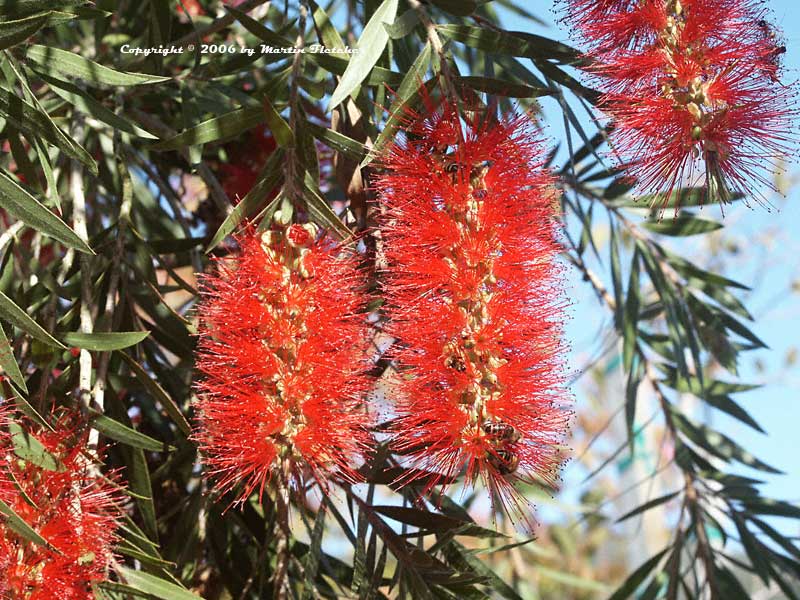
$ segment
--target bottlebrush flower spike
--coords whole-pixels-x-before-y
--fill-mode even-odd
[[[355,465],[369,440],[362,398],[367,388],[367,325],[358,288],[364,283],[355,259],[326,237],[319,239],[315,225],[307,224],[259,233],[250,228],[236,238],[241,251],[235,257],[219,260],[217,273],[205,277],[198,312],[200,319],[197,367],[203,376],[198,388],[199,429],[197,435],[210,473],[220,493],[242,484],[237,497],[244,501],[256,488],[261,495],[267,482],[277,477],[277,483],[300,483],[310,475],[324,488],[329,477],[336,475],[355,480]]]
[[[569,422],[568,395],[564,387],[564,369],[562,269],[555,257],[560,252],[557,193],[550,175],[543,169],[543,148],[527,115],[492,123],[460,118],[456,107],[447,103],[435,110],[427,98],[425,115],[411,115],[407,135],[391,147],[382,161],[385,172],[376,183],[385,211],[381,232],[384,243],[387,332],[397,338],[395,358],[400,366],[394,447],[417,468],[437,473],[434,483],[445,483],[465,469],[468,482],[480,477],[504,502],[514,493],[513,480],[542,480],[554,486],[562,456],[559,449]]]
[[[565,0],[568,12],[567,19],[592,60],[593,83],[604,94],[597,106],[609,116],[615,128],[611,135],[612,149],[636,182],[638,194],[659,194],[662,209],[668,205],[678,187],[702,187],[706,198],[724,203],[739,196],[754,197],[758,203],[766,203],[759,187],[774,188],[769,176],[779,161],[788,156],[796,114],[796,87],[780,83],[780,59],[785,50],[776,29],[768,22],[762,1],[746,0]]]
[[[53,431],[43,430],[31,431],[58,464],[58,470],[51,470],[19,459],[14,453],[12,437],[3,430],[0,441],[3,456],[0,465],[0,498],[43,538],[48,542],[49,546],[38,545],[20,536],[0,518],[0,598],[35,600],[93,600],[92,584],[105,580],[116,540],[116,530],[122,515],[119,495],[109,479],[101,479],[95,471],[84,449],[88,439],[88,429],[81,428],[76,417],[67,412],[58,421]],[[8,421],[8,414],[0,416],[0,421]]]

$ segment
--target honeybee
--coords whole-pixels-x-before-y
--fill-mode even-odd
[[[452,355],[445,360],[445,366],[453,369],[457,371],[462,373],[466,371],[466,365],[462,359],[458,356]]]
[[[777,37],[777,33],[771,23],[764,19],[760,19],[757,23],[757,25],[761,30],[764,37],[770,39],[774,39]]]
[[[786,53],[787,50],[785,45],[779,43],[779,35],[777,30],[772,24],[762,18],[757,23],[764,39],[774,44],[774,47],[765,53],[765,60],[767,65],[763,70],[764,74],[774,82],[779,83],[778,72],[781,66],[782,55]]]
[[[508,475],[513,473],[519,468],[519,459],[518,455],[508,448],[499,448],[487,454],[487,462],[493,467],[502,475]]]
[[[492,442],[496,444],[501,443],[515,443],[520,440],[521,434],[511,425],[502,421],[492,420],[487,420],[482,423],[482,428],[485,434],[491,438]]]
[[[464,165],[452,159],[452,155],[450,156],[444,156],[443,167],[444,172],[450,175],[452,183],[454,184],[458,183],[460,176],[460,172]]]

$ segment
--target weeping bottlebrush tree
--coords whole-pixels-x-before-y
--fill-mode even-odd
[[[691,258],[699,239],[720,239],[724,214],[740,205],[770,204],[775,171],[795,148],[795,88],[781,69],[785,46],[766,6],[755,0],[565,0],[554,5],[513,0],[222,1],[0,0],[0,387],[0,599],[509,598],[800,598],[800,550],[791,534],[800,506],[764,495],[757,473],[777,473],[712,421],[761,428],[735,395],[757,387],[739,379],[740,356],[766,346],[753,330],[741,283]],[[580,393],[584,350],[568,337],[570,319],[595,328],[615,376],[592,398]],[[625,476],[645,446],[657,449],[658,459]],[[563,33],[541,27],[554,11]],[[727,250],[716,244],[721,269]]]

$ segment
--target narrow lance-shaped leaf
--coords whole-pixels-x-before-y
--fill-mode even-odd
[[[383,24],[393,22],[397,13],[398,0],[383,0],[366,25],[357,43],[358,52],[351,58],[343,75],[329,102],[327,110],[331,110],[337,106],[355,90],[365,79],[380,57],[389,39],[389,35]]]
[[[18,364],[14,355],[13,350],[1,324],[0,326],[0,367],[7,376],[20,388],[27,394],[28,392],[25,379],[21,372]]]
[[[12,442],[15,454],[24,460],[43,469],[51,471],[61,471],[65,468],[56,457],[49,453],[38,439],[28,432],[15,422],[11,422],[8,427],[9,432],[12,437]]]
[[[279,182],[283,174],[282,170],[284,153],[283,149],[279,148],[272,153],[259,174],[259,181],[236,206],[228,215],[214,235],[206,248],[206,252],[210,252],[214,248],[236,229],[245,218],[251,216],[263,201]]]
[[[82,112],[95,118],[120,131],[133,135],[149,139],[157,139],[155,136],[135,125],[129,120],[118,115],[93,98],[74,84],[56,79],[40,72],[41,79],[49,84],[53,92],[74,106]]]
[[[291,146],[294,142],[294,135],[288,124],[279,113],[271,102],[265,97],[263,101],[263,106],[266,122],[276,142],[281,146]]]
[[[670,548],[666,548],[646,561],[633,572],[623,583],[608,600],[624,600],[633,596],[637,589],[660,562],[664,555],[668,552]]]
[[[37,64],[37,68],[52,76],[58,74],[68,77],[81,79],[91,84],[97,84],[113,86],[130,86],[157,83],[168,81],[170,77],[118,71],[100,64],[74,53],[49,46],[33,45],[26,51],[26,58]]]
[[[374,144],[374,148],[361,162],[362,168],[368,164],[383,151],[387,144],[394,136],[402,119],[404,112],[416,96],[419,90],[422,79],[430,66],[431,58],[431,47],[429,41],[422,49],[398,88],[390,108],[390,115]]]
[[[66,348],[60,342],[53,337],[7,296],[0,291],[0,319],[10,323],[26,332],[36,339],[44,343],[57,348]]]
[[[61,242],[67,246],[86,253],[93,254],[91,248],[63,221],[4,173],[0,171],[0,207],[29,226]]]
[[[703,425],[693,423],[672,406],[672,417],[677,426],[686,436],[690,440],[705,451],[726,461],[736,460],[743,464],[752,468],[771,473],[780,474],[781,471],[763,462],[744,449],[740,445],[721,433]]]
[[[673,219],[669,219],[652,221],[648,221],[643,224],[645,228],[655,233],[672,236],[691,236],[706,233],[717,230],[723,227],[722,223],[708,219],[683,214]]]
[[[629,372],[631,369],[638,336],[638,324],[640,305],[640,300],[639,296],[641,292],[640,288],[639,277],[640,267],[639,252],[638,247],[634,253],[631,263],[631,268],[627,293],[625,300],[624,310],[622,312],[623,359],[624,371]]]
[[[12,47],[22,42],[35,33],[46,23],[49,17],[50,13],[46,13],[12,21],[0,22],[0,51]]]
[[[86,150],[69,138],[55,124],[49,115],[29,104],[19,97],[0,88],[0,116],[9,120],[32,141],[42,139],[59,148],[68,156],[81,162],[94,174],[98,174],[98,167],[96,162]]]
[[[160,599],[165,600],[202,600],[201,597],[172,582],[159,578],[152,574],[134,570],[123,566],[118,566],[118,570],[128,585],[135,589]]]
[[[140,432],[130,428],[106,415],[98,414],[92,418],[92,427],[96,429],[109,438],[136,448],[140,448],[147,451],[160,452],[164,451],[168,448],[164,443]]]
[[[67,345],[94,351],[105,351],[120,350],[137,344],[149,335],[150,331],[137,331],[133,332],[110,332],[80,333],[74,332],[66,333],[61,336],[63,340]]]
[[[181,431],[187,436],[191,435],[191,428],[185,417],[176,404],[172,399],[156,381],[152,379],[148,373],[132,358],[125,353],[121,352],[119,354],[132,370],[134,374],[153,397],[157,401],[161,404]]]
[[[0,519],[10,528],[24,539],[38,545],[47,547],[50,544],[27,523],[6,503],[0,499]]]
[[[176,150],[188,145],[197,145],[226,139],[248,130],[266,121],[267,117],[262,107],[245,107],[207,120],[168,139],[153,145],[155,150]]]

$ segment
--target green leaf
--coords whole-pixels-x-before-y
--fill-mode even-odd
[[[357,43],[358,53],[351,58],[343,75],[328,104],[327,111],[331,111],[350,95],[366,78],[379,59],[389,41],[389,35],[383,24],[393,22],[397,13],[398,0],[383,0],[365,26]]]
[[[37,12],[65,8],[82,5],[87,0],[4,0],[0,2],[0,14],[15,16]]]
[[[54,347],[65,349],[63,345],[46,331],[23,310],[18,306],[7,296],[0,291],[0,318],[25,331],[37,340]]]
[[[389,35],[391,39],[400,39],[411,33],[419,22],[419,12],[412,8],[405,11],[403,14],[396,18],[392,24],[384,23],[384,27]]]
[[[646,579],[659,563],[663,557],[671,548],[666,548],[639,566],[607,600],[624,600],[630,597],[635,593],[637,589]]]
[[[270,101],[265,97],[263,100],[263,107],[267,124],[273,136],[278,144],[285,147],[294,144],[294,134],[286,121],[281,116]]]
[[[800,519],[800,506],[783,501],[757,497],[755,498],[743,498],[742,502],[749,512],[764,515]]]
[[[168,139],[153,145],[152,148],[156,150],[177,150],[186,146],[202,144],[222,140],[233,137],[258,125],[265,122],[267,118],[263,107],[245,107],[207,120]]]
[[[643,378],[645,369],[644,363],[638,360],[634,360],[628,374],[626,382],[625,397],[625,417],[628,443],[631,454],[634,452],[635,432],[635,420],[639,386]]]
[[[48,114],[29,104],[16,95],[0,88],[0,116],[9,120],[31,140],[42,139],[59,148],[68,156],[81,162],[89,168],[92,173],[96,175],[98,171],[97,163],[86,150],[65,135],[55,124]]]
[[[48,20],[50,13],[45,13],[17,20],[11,21],[0,22],[0,50],[4,50],[22,42],[31,36],[43,26]]]
[[[463,571],[470,571],[481,577],[485,578],[495,593],[499,594],[499,596],[508,600],[523,600],[517,591],[480,559],[461,545],[454,541],[447,545],[444,550],[450,564]]]
[[[91,248],[64,222],[3,172],[0,171],[0,206],[9,213],[29,226],[61,242],[66,246],[93,255]]]
[[[163,452],[167,450],[168,446],[164,443],[140,432],[130,428],[123,424],[107,416],[100,414],[96,414],[92,420],[92,426],[101,433],[110,438],[128,445],[145,450],[157,452]]]
[[[130,86],[159,83],[167,81],[172,78],[147,74],[123,72],[104,66],[74,53],[48,46],[32,45],[27,50],[26,57],[37,65],[38,69],[51,76],[59,75],[84,80],[90,84],[114,86]]]
[[[398,88],[389,111],[390,115],[375,142],[372,150],[363,160],[360,166],[364,167],[383,152],[387,145],[393,138],[403,119],[405,112],[419,94],[421,81],[431,63],[431,46],[428,41],[420,52]]]
[[[643,224],[645,228],[655,233],[672,236],[689,236],[702,234],[717,230],[723,227],[721,223],[711,220],[683,214],[671,219],[654,221],[648,221]]]
[[[703,399],[706,403],[726,413],[732,417],[748,425],[759,432],[766,433],[745,409],[727,395],[718,395],[708,394]]]
[[[540,36],[523,32],[505,31],[498,31],[486,28],[464,25],[446,24],[448,25],[436,25],[437,31],[447,37],[471,47],[492,53],[550,60],[558,60],[562,62],[572,62],[578,58],[578,51],[562,43]]]
[[[125,133],[147,139],[158,139],[157,137],[140,128],[126,119],[114,113],[75,85],[40,73],[40,78],[49,84],[53,92],[86,114],[90,115],[116,129]]]
[[[633,363],[634,352],[636,348],[638,333],[638,325],[640,305],[640,288],[639,277],[640,267],[639,252],[637,247],[634,253],[631,263],[631,268],[628,287],[622,317],[623,355],[623,366],[625,371],[629,372]]]
[[[545,87],[534,87],[527,85],[489,77],[473,76],[460,76],[459,81],[472,89],[500,96],[516,98],[531,98],[555,94],[552,89]]]
[[[117,569],[128,585],[135,589],[160,599],[165,600],[202,600],[201,597],[180,586],[151,574],[138,571],[122,566],[118,566]]]
[[[136,331],[132,332],[111,332],[81,333],[73,332],[65,333],[60,336],[64,343],[68,345],[93,351],[108,351],[119,350],[133,346],[139,343],[147,337],[150,333],[149,331]]]
[[[498,537],[505,537],[504,534],[479,526],[472,522],[458,519],[426,510],[407,507],[384,505],[377,505],[372,507],[373,510],[394,520],[418,528],[427,532],[436,532],[440,533],[451,532],[456,535],[491,538]]]
[[[331,21],[325,10],[318,6],[314,0],[309,0],[309,5],[313,10],[313,18],[319,37],[326,48],[337,49],[344,49],[345,45],[338,31],[335,26]]]
[[[28,541],[40,546],[51,547],[49,543],[41,536],[29,525],[7,504],[2,500],[0,500],[0,513],[3,517],[5,524],[21,537]]]
[[[191,436],[191,427],[177,405],[158,383],[132,358],[123,352],[117,353],[129,366],[138,380],[142,383],[145,389],[167,412],[179,429],[187,436]]]
[[[625,197],[613,203],[617,206],[647,208],[652,208],[651,215],[655,217],[665,209],[679,207],[683,208],[707,205],[716,203],[716,199],[707,197],[705,187],[689,187],[673,191],[667,202],[663,193],[633,197]],[[736,193],[729,197],[730,201],[742,199],[744,194]]]
[[[256,20],[232,6],[226,5],[224,8],[238,20],[242,25],[246,29],[255,36],[268,44],[278,48],[292,48],[294,43],[277,33],[272,31]]]
[[[622,266],[619,259],[619,241],[617,238],[617,227],[614,221],[609,221],[610,234],[608,241],[608,251],[611,262],[611,283],[614,290],[614,323],[618,331],[622,331],[624,301],[622,287]],[[631,269],[634,270],[637,266],[634,253]],[[638,285],[636,289],[638,295]],[[624,368],[627,370],[628,366]]]
[[[344,224],[330,207],[327,202],[320,194],[315,183],[311,180],[310,175],[306,172],[304,195],[306,205],[313,220],[325,228],[332,232],[336,232],[341,238],[346,240],[352,237],[352,232]]]
[[[726,461],[735,460],[752,468],[770,473],[781,474],[782,472],[758,459],[731,439],[723,434],[704,425],[693,423],[673,406],[671,410],[673,420],[678,428],[696,445],[713,455]]]
[[[758,384],[735,383],[717,380],[708,382],[703,385],[697,377],[692,376],[688,377],[679,377],[675,369],[666,365],[658,365],[658,367],[665,375],[663,383],[681,393],[689,393],[702,398],[709,396],[722,395],[746,392],[760,388],[762,386]]]
[[[270,156],[258,176],[258,182],[234,208],[228,215],[210,241],[206,249],[206,254],[214,248],[236,229],[246,217],[250,217],[279,182],[283,174],[283,163],[284,151],[278,147]],[[275,204],[279,196],[275,197],[270,204]]]
[[[143,449],[132,446],[124,445],[119,447],[120,452],[124,458],[125,466],[125,475],[127,482],[126,493],[134,498],[141,517],[142,526],[147,533],[148,537],[154,540],[158,540],[158,531],[150,470]]]
[[[664,248],[659,245],[655,245],[665,257],[668,263],[686,279],[698,279],[712,285],[727,287],[731,287],[743,290],[749,290],[749,287],[734,280],[727,278],[715,273],[701,269],[695,263],[688,261]]]
[[[325,518],[326,512],[323,505],[317,512],[313,530],[311,533],[310,543],[304,566],[305,575],[304,592],[303,590],[302,600],[311,600],[314,596],[315,587],[313,582],[316,580],[319,567],[323,535],[325,528]]]
[[[27,394],[28,392],[25,379],[21,372],[18,364],[14,355],[13,350],[1,324],[0,326],[0,367],[7,376],[21,389]]]
[[[642,513],[646,512],[646,511],[666,503],[678,496],[682,492],[678,491],[653,499],[626,513],[615,522],[620,523]]]
[[[64,467],[56,457],[49,453],[41,443],[41,442],[15,422],[11,422],[8,426],[14,448],[14,453],[20,458],[31,464],[35,465],[45,470],[59,472],[63,471]]]
[[[356,161],[360,161],[367,155],[367,149],[363,144],[351,138],[340,133],[316,124],[308,120],[305,125],[314,137],[326,144],[330,148]]]

